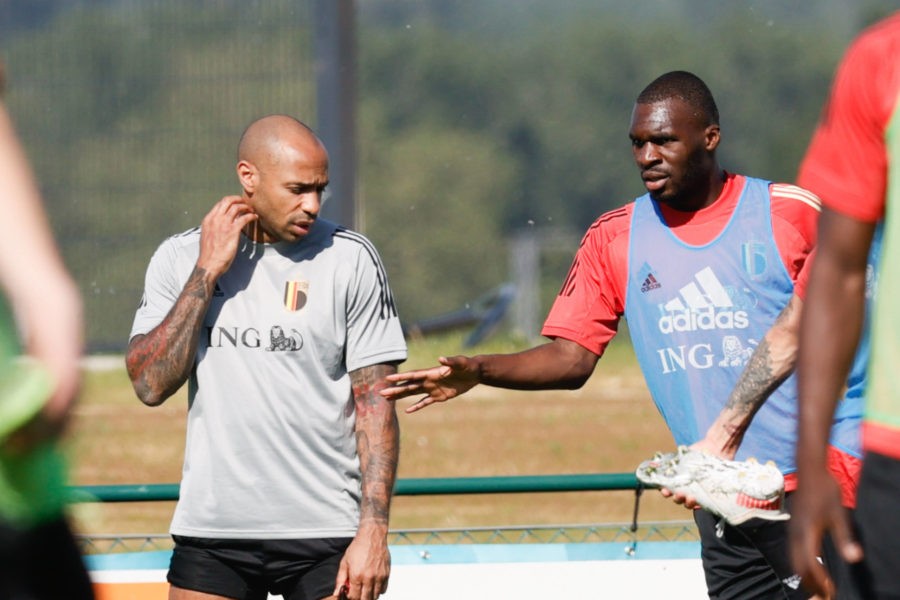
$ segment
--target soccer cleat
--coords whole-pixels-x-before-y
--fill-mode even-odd
[[[654,458],[641,463],[636,471],[637,478],[644,484],[651,487],[666,488],[673,492],[692,496],[705,509],[720,516],[733,526],[754,518],[773,520],[789,520],[789,514],[784,511],[784,477],[772,461],[762,464],[751,458],[745,461],[734,461],[722,459],[701,451],[679,446],[675,453],[657,453]]]

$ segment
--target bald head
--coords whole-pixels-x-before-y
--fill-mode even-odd
[[[270,115],[254,122],[244,131],[239,144],[236,171],[243,190],[242,197],[257,218],[251,231],[245,232],[255,240],[264,242],[283,241],[294,242],[306,236],[318,216],[324,191],[328,184],[328,154],[323,144],[311,129],[296,119],[285,115]]]
[[[326,152],[324,145],[312,130],[298,119],[285,115],[271,115],[259,119],[250,124],[242,134],[238,147],[238,161],[246,161],[259,166],[277,164],[283,157],[284,152],[288,149],[302,154],[311,155]]]

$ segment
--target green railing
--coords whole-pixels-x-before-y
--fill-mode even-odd
[[[607,473],[603,474],[581,474],[481,477],[447,478],[417,478],[401,479],[396,482],[394,494],[398,496],[473,494],[596,491],[636,490],[639,484],[633,473]],[[179,484],[133,484],[129,485],[107,485],[75,486],[71,488],[71,497],[74,502],[116,502],[173,501],[178,499]]]
[[[629,542],[631,550],[638,541],[698,541],[693,521],[651,522],[638,523],[636,503],[634,518],[631,524],[600,523],[596,524],[547,525],[450,529],[391,530],[389,542],[396,545],[420,544],[513,543],[540,543]],[[397,480],[394,495],[403,496],[563,492],[608,491],[634,490],[637,498],[641,490],[633,473],[608,473],[519,476],[446,478],[410,478]],[[78,503],[101,502],[107,503],[163,501],[176,501],[179,494],[179,484],[135,484],[131,485],[109,485],[75,486],[71,487],[71,500]],[[80,544],[85,553],[101,553],[171,549],[171,538],[166,534],[134,534],[130,535],[103,535],[81,536]]]

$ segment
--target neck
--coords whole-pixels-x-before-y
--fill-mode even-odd
[[[270,243],[274,241],[263,229],[260,225],[258,219],[246,225],[242,230],[242,233],[248,238],[254,242],[259,243]]]
[[[726,178],[726,174],[724,170],[717,167],[710,173],[709,178],[698,180],[695,186],[673,202],[665,203],[671,208],[678,211],[693,212],[703,209],[714,204],[721,194],[725,184]]]

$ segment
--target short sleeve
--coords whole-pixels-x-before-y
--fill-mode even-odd
[[[883,217],[888,162],[885,131],[894,110],[900,85],[900,67],[883,57],[896,54],[886,54],[888,39],[880,35],[881,29],[874,29],[851,45],[838,68],[828,102],[799,171],[798,184],[818,195],[826,206],[848,216],[867,222],[875,222]]]
[[[384,266],[376,249],[368,240],[363,239],[357,258],[357,266],[354,272],[352,287],[348,292],[346,363],[348,371],[383,363],[404,361],[408,355],[402,329]]]
[[[624,286],[626,278],[628,243],[628,231],[632,205],[609,213],[598,219],[584,237],[567,276],[556,298],[542,329],[542,335],[551,338],[562,338],[575,342],[599,356],[617,333],[619,322],[624,311]]]
[[[176,266],[176,246],[171,238],[161,244],[152,257],[146,270],[144,288],[141,300],[134,319],[130,337],[147,333],[157,326],[166,317],[182,291],[184,285],[184,281],[177,281],[178,273]]]

